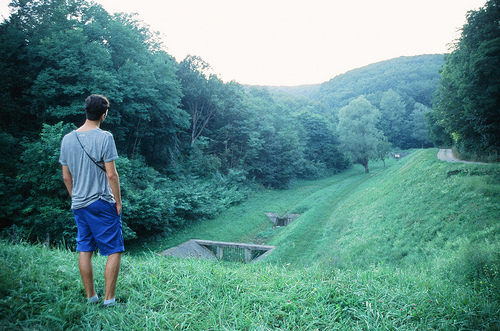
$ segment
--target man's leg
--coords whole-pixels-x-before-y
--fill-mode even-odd
[[[79,267],[82,280],[87,296],[89,299],[95,296],[96,294],[94,286],[93,269],[92,264],[92,260],[93,252],[80,252],[79,257]]]
[[[105,269],[105,300],[111,300],[115,298],[115,293],[116,285],[120,267],[122,252],[111,254],[108,257]]]

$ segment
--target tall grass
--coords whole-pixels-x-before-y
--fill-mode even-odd
[[[77,267],[77,255],[70,251],[34,246],[0,243],[0,327],[9,330],[121,330],[429,330],[500,330],[500,237],[500,165],[447,164],[436,159],[437,150],[417,151],[386,168],[376,165],[370,175],[357,168],[325,180],[297,183],[293,189],[285,191],[264,190],[241,205],[232,208],[215,219],[194,226],[174,236],[135,247],[133,253],[124,256],[118,283],[118,297],[125,305],[109,309],[87,304]],[[279,247],[262,262],[251,264],[172,259],[158,256],[157,252],[192,238],[247,242],[259,239],[268,244],[275,244]],[[284,229],[273,229],[263,211],[301,213],[300,217]],[[95,256],[96,285],[102,297],[105,257]]]
[[[76,254],[68,251],[21,245],[0,244],[1,267],[0,327],[9,330],[264,330],[418,330],[437,329],[452,330],[459,329],[490,330],[500,327],[498,316],[498,302],[494,302],[493,290],[457,284],[443,277],[430,276],[419,268],[392,268],[381,266],[373,266],[364,270],[330,269],[318,264],[299,269],[271,264],[239,264],[162,258],[150,253],[139,256],[125,256],[118,282],[118,299],[124,304],[108,310],[99,305],[86,304],[76,265]],[[96,256],[95,263],[97,289],[103,289],[102,273],[106,258]]]

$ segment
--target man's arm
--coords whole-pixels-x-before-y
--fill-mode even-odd
[[[122,209],[122,203],[121,198],[120,185],[118,173],[114,161],[110,161],[112,162],[106,162],[105,165],[108,180],[113,194],[116,202],[116,205],[117,213],[120,214]]]
[[[71,197],[72,197],[73,179],[72,175],[69,170],[68,166],[64,165],[62,166],[63,180],[70,196]]]

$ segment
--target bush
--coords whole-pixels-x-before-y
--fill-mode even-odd
[[[121,184],[123,207],[123,231],[125,241],[141,236],[173,232],[186,224],[214,217],[229,206],[246,198],[247,191],[244,187],[245,173],[241,171],[231,171],[228,176],[217,175],[209,178],[186,177],[173,181],[147,165],[143,159],[130,160],[121,156],[116,162]],[[73,129],[72,125],[61,122],[51,126],[44,124],[39,140],[34,142],[24,141],[22,145],[23,151],[21,157],[22,164],[15,179],[0,173],[0,184],[2,201],[9,201],[0,212],[0,218],[4,224],[17,226],[16,235],[33,242],[42,242],[63,243],[70,247],[75,245],[76,227],[70,207],[71,202],[62,178],[61,166],[58,162],[62,137]]]

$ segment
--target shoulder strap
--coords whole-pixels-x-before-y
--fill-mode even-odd
[[[105,172],[107,172],[106,171],[105,167],[100,165],[93,157],[89,155],[87,151],[85,149],[78,136],[78,135],[77,131],[74,131],[76,137],[81,146],[85,153],[99,168]]]

